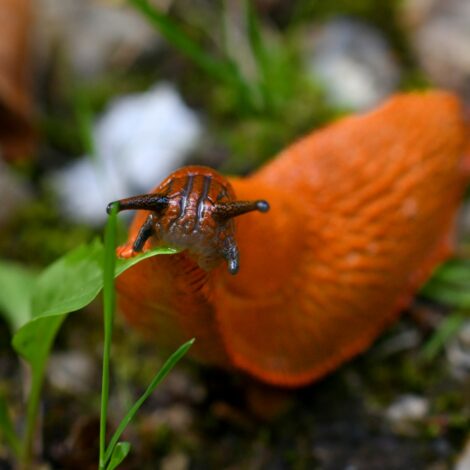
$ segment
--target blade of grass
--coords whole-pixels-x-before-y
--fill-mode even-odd
[[[123,461],[130,451],[131,447],[130,443],[126,442],[119,442],[116,446],[114,450],[109,463],[106,468],[106,470],[113,470],[117,468],[119,464]]]
[[[95,145],[93,135],[93,115],[88,98],[85,93],[79,90],[76,94],[75,101],[75,112],[81,143],[86,154],[91,160],[96,160],[96,156]]]
[[[262,39],[261,30],[257,14],[251,0],[245,0],[245,16],[251,50],[257,66],[259,77],[259,83],[260,93],[263,98],[266,111],[272,110],[274,105],[273,98],[269,84],[270,82],[270,69],[269,56]]]
[[[114,276],[116,260],[115,250],[116,240],[116,233],[118,205],[114,204],[109,215],[105,230],[105,242],[103,272],[103,291],[104,313],[104,342],[102,376],[101,407],[100,426],[99,465],[100,470],[105,470],[106,431],[107,412],[109,393],[109,372],[111,345],[112,332],[114,317],[115,303]]]
[[[427,361],[433,360],[449,340],[452,337],[460,330],[467,317],[462,312],[455,312],[446,317],[439,326],[432,336],[424,346],[421,352],[423,359]]]
[[[20,440],[17,436],[15,432],[13,424],[11,420],[6,401],[3,396],[0,396],[0,438],[2,435],[10,448],[17,457],[21,454],[21,445]]]
[[[176,364],[187,352],[195,341],[194,337],[177,349],[178,350],[173,353],[154,377],[145,391],[129,410],[121,421],[116,431],[112,437],[104,458],[105,462],[106,462],[110,459],[116,445],[123,432],[131,420],[133,419],[137,412],[145,401],[153,392],[158,385],[166,376]]]
[[[247,110],[254,107],[249,85],[242,76],[239,69],[234,61],[226,57],[222,59],[216,59],[196,43],[167,15],[163,13],[149,3],[148,0],[128,0],[131,5],[143,14],[154,28],[172,45],[191,60],[211,77],[221,82],[225,83],[237,91],[240,101]]]
[[[233,81],[232,68],[228,62],[214,59],[214,57],[207,53],[191,39],[186,34],[169,16],[161,12],[146,0],[129,0],[130,4],[142,13],[166,40],[188,57],[211,76],[219,80],[228,81]]]

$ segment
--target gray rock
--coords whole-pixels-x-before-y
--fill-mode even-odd
[[[156,409],[155,411],[145,417],[142,421],[141,429],[148,430],[154,430],[163,426],[177,433],[187,433],[193,423],[194,419],[193,413],[190,407],[183,404],[174,404],[168,407]]]
[[[446,347],[446,355],[451,367],[452,375],[458,379],[464,381],[470,376],[470,321],[466,321],[463,326],[453,339],[448,344]]]
[[[91,78],[101,73],[112,65],[119,66],[130,62],[139,54],[156,46],[159,41],[158,36],[142,16],[130,7],[119,1],[78,0],[35,0],[37,24],[36,31],[37,38],[36,43],[39,56],[39,63],[43,63],[58,47],[65,53],[75,72],[78,76]]]
[[[174,452],[163,458],[161,463],[160,470],[184,470],[188,469],[190,465],[190,461],[189,457],[181,452]]]
[[[10,217],[14,214],[16,210],[31,200],[32,195],[29,186],[16,175],[8,167],[1,159],[1,150],[0,152],[0,198],[1,202],[0,207],[0,227],[8,221]]]
[[[90,391],[94,389],[94,382],[97,375],[96,365],[91,357],[79,351],[70,351],[72,352],[54,353],[49,361],[47,373],[48,379],[52,386],[62,391],[75,395],[79,395]]]
[[[454,470],[470,470],[470,440],[469,438],[466,445],[461,454],[458,458],[455,464]]]
[[[429,402],[426,398],[415,395],[407,394],[399,397],[390,405],[386,411],[385,415],[391,426],[394,431],[400,434],[407,435],[413,435],[415,430],[415,425],[424,420],[429,410]]]
[[[364,110],[372,107],[382,100],[396,89],[400,78],[400,72],[387,44],[379,32],[370,26],[357,21],[346,19],[336,19],[318,29],[310,39],[313,48],[313,52],[308,59],[308,65],[311,75],[321,81],[325,86],[330,99],[334,104],[347,107],[356,110]]]
[[[403,5],[403,12],[405,21],[408,25],[413,45],[421,65],[437,86],[452,89],[464,95],[469,102],[470,100],[470,2],[466,0],[406,0]]]

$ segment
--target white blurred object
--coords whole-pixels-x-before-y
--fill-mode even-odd
[[[409,28],[411,40],[421,66],[437,86],[453,89],[462,95],[470,103],[470,0],[405,0],[402,4],[403,17]]]
[[[451,366],[452,375],[456,378],[464,382],[470,377],[470,321],[466,321],[456,335],[446,346],[446,351],[447,359]]]
[[[454,470],[470,470],[470,438],[466,438],[468,439],[466,444],[462,452],[457,459],[456,464],[455,462]]]
[[[308,66],[312,76],[322,82],[332,103],[356,110],[364,110],[372,107],[382,100],[396,89],[400,78],[400,72],[384,39],[377,30],[363,23],[347,19],[336,19],[319,28],[310,39],[312,43],[313,51],[310,55]]]
[[[36,23],[35,32],[35,47],[38,66],[46,64],[58,49],[67,57],[73,69],[74,74],[82,78],[92,79],[114,66],[121,68],[134,61],[136,57],[143,53],[156,48],[160,42],[159,37],[141,14],[124,2],[96,0],[34,0]],[[164,8],[166,0],[161,2]]]
[[[96,155],[92,157],[85,157],[53,175],[51,182],[60,199],[64,213],[71,219],[93,224],[99,224],[106,218],[105,205],[113,200],[149,191],[171,172],[183,164],[189,151],[195,148],[202,134],[202,124],[197,115],[186,106],[173,86],[169,84],[161,84],[144,93],[126,96],[113,102],[105,114],[94,126],[93,135]]]
[[[415,425],[418,423],[423,421],[429,412],[429,401],[423,397],[411,394],[406,394],[398,397],[386,410],[385,415],[393,430],[398,433],[404,435],[413,435],[415,431]]]
[[[92,357],[80,351],[70,351],[61,353],[53,353],[49,359],[47,370],[47,376],[50,384],[57,389],[71,394],[78,395],[89,392],[94,388],[94,380],[97,375],[96,364]]]

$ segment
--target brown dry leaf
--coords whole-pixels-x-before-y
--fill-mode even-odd
[[[32,18],[32,9],[31,0],[0,0],[0,153],[8,160],[24,159],[32,154],[34,147],[34,133],[32,125],[31,78],[30,61],[30,49]]]

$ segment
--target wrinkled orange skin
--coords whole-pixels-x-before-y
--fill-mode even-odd
[[[260,380],[277,386],[294,387],[305,385],[324,375],[369,346],[385,327],[393,321],[430,274],[433,268],[449,254],[454,217],[468,178],[464,157],[468,146],[467,128],[458,99],[444,92],[396,95],[378,109],[365,115],[345,118],[298,141],[253,175],[243,179],[230,179],[238,199],[267,199],[272,207],[267,214],[250,213],[237,219],[236,237],[240,251],[240,273],[231,277],[223,264],[209,272],[202,271],[186,253],[149,258],[127,271],[117,281],[120,309],[130,323],[139,328],[158,345],[175,347],[191,337],[197,337],[192,355],[211,364],[241,370]],[[131,227],[129,239],[133,239],[148,213],[138,213]]]

